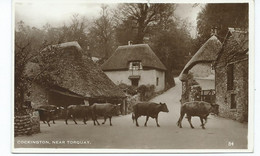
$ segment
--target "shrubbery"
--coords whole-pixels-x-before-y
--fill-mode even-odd
[[[154,92],[155,86],[153,85],[142,85],[138,87],[137,90],[139,94],[140,92],[140,100],[143,101],[147,101],[151,99],[155,94],[155,90]]]
[[[138,87],[133,86],[122,83],[118,85],[120,89],[121,88],[126,94],[133,96],[137,94],[141,95],[140,96],[140,100],[143,101],[147,101],[151,99],[155,94],[155,86],[153,85],[141,85]]]
[[[132,96],[137,94],[137,87],[136,87],[122,83],[117,86],[124,91],[126,93]]]

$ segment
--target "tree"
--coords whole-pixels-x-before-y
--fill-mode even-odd
[[[44,36],[44,31],[38,29],[34,27],[30,27],[25,25],[23,21],[17,22],[15,33],[15,103],[16,113],[24,113],[24,109],[23,106],[25,101],[23,96],[30,94],[29,89],[32,83],[40,78],[44,78],[40,81],[44,83],[48,81],[48,78],[43,76],[48,74],[45,73],[54,66],[51,62],[56,62],[52,59],[59,58],[58,55],[61,55],[58,48],[54,49],[46,50],[43,53],[43,49],[48,46],[43,40],[42,36]],[[25,74],[26,69],[29,62],[38,63],[42,67],[34,77],[30,78]]]
[[[146,42],[144,43],[148,43],[167,69],[166,74],[166,87],[168,88],[175,85],[173,77],[178,75],[183,68],[187,62],[185,56],[193,52],[192,47],[193,43],[189,31],[189,25],[187,21],[183,21],[179,19],[174,16],[174,12],[177,6],[178,5],[172,4],[151,4],[149,8],[146,4],[120,4],[115,14],[115,19],[117,19],[116,34],[117,39],[120,44],[127,44],[128,41],[132,41],[136,44]]]
[[[166,67],[167,68],[166,75],[166,87],[170,87],[174,85],[173,75],[174,76],[178,76],[178,75],[183,68],[186,63],[187,63],[185,58],[193,49],[192,39],[188,30],[188,27],[185,27],[185,21],[181,21],[176,19],[175,21],[168,21],[167,28],[163,29],[160,29],[160,28],[156,31],[154,33],[151,37],[150,45],[160,59]]]
[[[198,15],[197,20],[198,40],[200,46],[202,44],[210,37],[212,28],[217,28],[218,32],[218,36],[222,42],[228,30],[228,27],[230,27],[246,29],[248,28],[248,4],[246,3],[226,3],[224,4],[206,4],[205,6]]]
[[[143,39],[147,33],[149,33],[152,27],[160,23],[160,25],[163,21],[167,21],[167,19],[171,17],[175,9],[175,5],[173,4],[151,4],[149,8],[146,3],[130,3],[126,4],[123,4],[119,5],[118,9],[116,12],[115,17],[119,20],[121,27],[122,25],[126,26],[127,22],[129,24],[130,22],[130,28],[134,29],[135,37],[133,40],[134,44],[143,43]]]
[[[88,45],[86,33],[88,28],[86,22],[87,24],[87,19],[83,16],[81,17],[77,14],[73,14],[71,18],[71,23],[68,25],[64,24],[60,29],[59,39],[59,43],[65,42],[76,41],[80,44],[83,49],[87,49]]]
[[[102,5],[101,8],[102,8],[101,12],[101,16],[93,21],[93,25],[89,30],[88,36],[91,48],[91,51],[92,55],[107,59],[112,53],[115,47],[114,32],[112,21],[112,19],[109,14],[109,9],[107,5]]]

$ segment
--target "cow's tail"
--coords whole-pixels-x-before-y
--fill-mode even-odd
[[[132,119],[134,124],[135,115],[133,111],[132,115]]]

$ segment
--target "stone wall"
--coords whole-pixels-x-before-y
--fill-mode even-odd
[[[234,63],[234,85],[233,90],[227,90],[227,68],[222,66],[220,66],[216,67],[216,103],[220,105],[219,110],[220,111],[219,115],[223,117],[229,118],[240,121],[241,122],[247,121],[248,115],[248,60]],[[235,96],[236,108],[232,109],[231,108],[231,95],[234,94]]]
[[[30,135],[35,134],[40,132],[40,121],[38,112],[34,111],[30,112],[29,111],[27,115],[15,115],[14,122],[14,134],[15,136]]]

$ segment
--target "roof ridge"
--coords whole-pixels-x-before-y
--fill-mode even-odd
[[[160,60],[153,51],[148,44],[134,44],[136,45],[131,45],[119,46],[108,60],[102,64],[102,70],[117,70],[128,69],[128,64],[126,63],[132,60],[141,60],[144,67],[150,67],[161,70],[167,70],[163,63]]]

